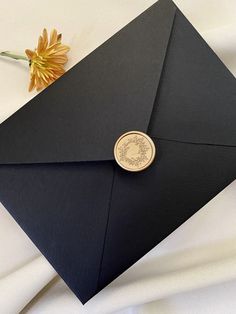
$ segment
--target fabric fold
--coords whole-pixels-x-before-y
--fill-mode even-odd
[[[167,273],[159,276],[147,278],[132,283],[132,282],[124,286],[117,286],[117,288],[111,285],[110,290],[106,289],[100,293],[100,302],[97,302],[96,297],[89,302],[85,309],[84,313],[89,314],[111,313],[115,311],[119,311],[125,308],[138,306],[142,304],[151,302],[171,297],[171,296],[189,291],[195,290],[230,281],[236,280],[236,254],[235,256],[218,261],[184,269],[181,271]],[[124,299],[124,295],[129,295],[129,298]]]
[[[14,314],[19,313],[35,296],[38,292],[54,278],[57,274],[55,271],[42,255],[37,258],[0,280],[0,313]]]

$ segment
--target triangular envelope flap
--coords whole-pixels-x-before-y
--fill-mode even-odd
[[[155,114],[152,115],[152,120],[149,128],[151,135],[160,138],[175,140],[186,142],[220,145],[236,146],[236,81],[234,77],[230,72],[179,10],[177,10],[167,53],[164,67],[155,106]]]
[[[17,222],[27,234],[81,301],[85,302],[97,292],[101,258],[103,253],[104,237],[105,236],[113,177],[113,166],[111,162],[96,162],[92,163],[40,164],[24,165],[0,165],[0,188],[1,196],[0,200]]]
[[[113,149],[116,139],[123,133],[130,130],[138,130],[146,132],[147,130],[165,57],[167,47],[174,19],[176,8],[172,1],[162,0],[151,7],[69,71],[60,79],[32,100],[7,120],[0,127],[0,163],[36,163],[103,160],[113,159]]]

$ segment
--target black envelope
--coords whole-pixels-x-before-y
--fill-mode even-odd
[[[144,255],[236,178],[236,88],[235,79],[173,3],[168,0],[161,0],[155,4],[70,70],[61,78],[0,125],[0,200],[80,300],[84,303]],[[114,144],[120,135],[131,130],[145,131],[153,140],[157,149],[157,155],[152,165],[144,171],[135,173],[123,170],[114,159],[113,152]]]

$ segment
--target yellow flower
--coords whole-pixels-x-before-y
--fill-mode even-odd
[[[44,29],[42,36],[39,37],[38,44],[37,48],[33,51],[28,49],[24,50],[30,62],[30,80],[29,91],[32,91],[35,87],[37,91],[41,90],[49,85],[61,76],[65,71],[64,66],[68,60],[66,53],[71,49],[69,47],[61,43],[61,34],[57,34],[57,30],[53,29],[50,35],[50,39],[48,38],[48,34],[46,29]]]

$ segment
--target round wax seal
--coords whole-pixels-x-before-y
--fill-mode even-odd
[[[131,131],[126,133],[119,137],[115,145],[114,150],[114,154],[116,162],[125,170],[130,171],[136,172],[141,171],[145,169],[151,165],[155,157],[156,152],[155,145],[152,140],[147,134],[137,131]]]

